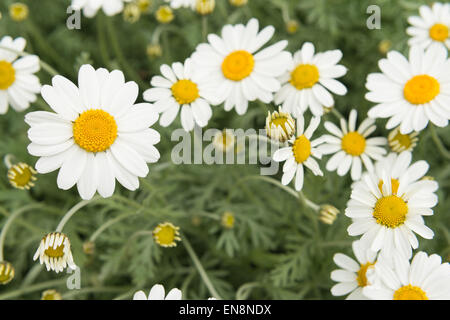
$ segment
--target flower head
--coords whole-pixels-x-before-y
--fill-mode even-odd
[[[19,22],[23,21],[27,19],[29,14],[29,9],[27,5],[23,3],[19,2],[17,2],[10,5],[9,10],[10,17],[15,21]]]
[[[15,188],[23,190],[24,189],[28,190],[35,185],[34,183],[37,179],[35,176],[37,172],[32,167],[25,163],[21,162],[11,166],[8,170],[7,176],[10,183]]]
[[[370,284],[367,278],[367,271],[375,266],[376,264],[377,253],[368,248],[360,241],[354,241],[352,245],[353,251],[357,261],[341,253],[334,254],[333,261],[342,269],[334,270],[331,274],[331,279],[338,283],[331,288],[331,293],[335,296],[340,296],[349,294],[346,299],[355,300],[363,300],[367,299],[362,292],[365,287]]]
[[[414,149],[417,144],[418,140],[418,132],[413,132],[409,134],[402,134],[400,131],[399,127],[397,127],[389,133],[388,138],[389,147],[390,147],[392,151],[399,153],[403,152],[404,151],[411,151]]]
[[[273,159],[278,162],[285,161],[283,168],[282,184],[285,185],[289,184],[295,176],[295,188],[298,192],[303,188],[304,178],[304,165],[308,168],[316,175],[322,176],[323,173],[314,157],[320,159],[322,155],[316,147],[320,143],[320,139],[312,140],[311,139],[314,132],[320,124],[320,118],[313,118],[305,131],[304,128],[304,119],[301,114],[297,119],[297,137],[292,138],[289,142],[289,146],[280,149],[275,152],[273,156]]]
[[[58,273],[63,271],[67,266],[71,269],[75,270],[77,266],[74,263],[71,250],[71,245],[69,239],[65,234],[58,232],[53,232],[46,235],[41,241],[39,246],[32,260],[36,261],[39,257],[40,264],[46,264],[47,271],[52,270]]]
[[[129,2],[133,0],[72,0],[71,7],[76,10],[83,10],[83,14],[87,17],[92,18],[97,14],[98,10],[102,9],[104,13],[108,16],[112,16],[117,14],[121,12],[124,8],[124,2]]]
[[[427,126],[429,121],[440,127],[447,126],[450,115],[450,86],[450,78],[446,75],[450,74],[450,65],[446,50],[443,46],[432,45],[425,51],[419,46],[410,47],[409,61],[397,51],[392,51],[387,54],[387,58],[379,60],[379,66],[382,72],[369,74],[367,78],[366,87],[369,91],[366,95],[366,99],[377,104],[369,110],[368,116],[372,118],[389,118],[386,125],[387,130],[399,126],[401,134],[407,134],[413,131],[419,132]]]
[[[275,111],[271,114],[269,110],[266,120],[266,125],[265,129],[266,129],[267,136],[276,141],[284,142],[292,138],[295,133],[295,121],[289,113],[284,112],[280,106],[279,111]]]
[[[158,143],[160,139],[159,133],[150,127],[159,119],[151,104],[145,103],[135,104],[138,94],[138,85],[134,82],[126,82],[123,73],[117,70],[109,72],[105,69],[95,70],[91,65],[83,65],[79,72],[79,87],[60,75],[52,78],[52,86],[47,85],[42,88],[42,96],[55,112],[38,111],[27,114],[24,120],[31,126],[27,134],[32,143],[28,146],[29,153],[40,158],[36,164],[36,170],[40,173],[48,173],[59,169],[57,184],[60,189],[67,190],[76,185],[82,199],[91,199],[97,190],[102,197],[110,197],[114,192],[116,179],[126,188],[133,191],[139,187],[138,177],[145,177],[149,171],[147,163],[156,163],[161,155],[153,145]]]
[[[239,7],[246,5],[248,2],[248,0],[229,0],[230,4],[234,6]]]
[[[166,222],[158,225],[157,226],[153,231],[153,237],[156,243],[163,247],[174,247],[177,245],[176,241],[181,241],[181,240],[179,232],[179,227],[174,226],[172,223]]]
[[[406,151],[397,156],[393,154],[377,163],[373,172],[364,174],[362,180],[353,184],[351,198],[347,205],[345,214],[352,219],[352,223],[347,230],[350,236],[362,235],[361,239],[374,251],[382,251],[387,256],[391,256],[394,249],[399,251],[408,258],[412,255],[412,248],[418,248],[418,241],[413,231],[426,239],[431,239],[434,235],[433,231],[424,224],[423,216],[433,215],[432,207],[436,205],[438,200],[435,193],[439,185],[434,181],[420,180],[428,170],[428,164],[424,161],[419,161],[411,165],[411,154]]]
[[[222,215],[221,222],[223,227],[228,229],[232,229],[235,223],[235,218],[233,213],[228,211]]]
[[[215,0],[196,0],[196,12],[202,15],[207,15],[212,13],[215,7]]]
[[[0,264],[0,284],[5,285],[12,281],[15,275],[15,272],[14,268],[11,263],[10,263],[6,261],[1,261]]]
[[[380,259],[375,266],[369,273],[369,278],[376,279],[372,283],[363,289],[363,294],[371,299],[378,300],[446,300],[450,299],[450,266],[447,262],[443,264],[441,257],[435,254],[428,255],[424,252],[418,252],[413,258],[411,263],[401,254],[394,254],[391,259]]]
[[[407,28],[407,34],[412,37],[408,42],[410,46],[419,45],[424,48],[426,48],[432,44],[437,44],[450,49],[450,3],[443,4],[438,2],[434,2],[431,8],[425,5],[420,6],[419,10],[420,16],[412,16],[407,19],[411,26]]]
[[[201,78],[208,79],[210,87],[217,97],[217,103],[225,102],[224,106],[225,110],[229,111],[234,108],[239,115],[245,114],[247,110],[249,101],[254,101],[258,99],[265,103],[273,101],[273,93],[280,89],[280,83],[277,77],[284,73],[291,61],[291,54],[284,50],[288,42],[284,40],[276,43],[264,49],[260,50],[272,37],[275,31],[274,26],[269,26],[259,31],[259,21],[252,18],[245,26],[241,24],[224,26],[220,37],[214,34],[208,34],[208,42],[198,45],[192,57]]]
[[[156,12],[155,11],[155,16],[158,22],[165,24],[169,23],[174,19],[174,15],[172,10],[169,6],[163,5],[165,6],[160,6]]]
[[[0,46],[9,48],[15,52],[3,49],[0,49],[0,114],[5,114],[8,110],[9,105],[16,111],[23,111],[30,107],[30,104],[36,101],[37,95],[41,89],[39,78],[34,74],[40,70],[40,62],[38,57],[34,55],[26,55],[20,58],[18,53],[22,53],[26,45],[26,40],[20,37],[15,39],[5,35],[0,41]]]
[[[169,292],[166,297],[164,287],[160,284],[155,284],[151,289],[148,296],[142,291],[139,291],[134,294],[133,299],[134,300],[181,300],[182,298],[182,293],[179,289],[175,288],[169,291]]]
[[[57,291],[53,289],[48,289],[50,290],[47,290],[42,293],[41,300],[62,300],[62,294]]]
[[[275,104],[282,104],[284,110],[290,113],[296,118],[303,113],[309,108],[315,117],[319,117],[323,115],[324,111],[324,107],[330,107],[334,105],[334,99],[329,91],[339,95],[345,95],[347,91],[346,87],[341,83],[335,79],[343,76],[348,72],[344,66],[336,64],[342,59],[342,53],[339,49],[315,54],[315,49],[313,43],[305,42],[301,49],[294,54],[293,61],[289,66],[288,71],[282,75],[281,79],[282,83],[282,88],[275,94]]]
[[[372,159],[379,160],[387,152],[383,147],[387,142],[386,138],[382,137],[368,138],[371,133],[375,130],[374,120],[368,118],[363,121],[357,129],[356,125],[357,117],[357,112],[354,108],[350,113],[348,122],[341,118],[340,128],[328,121],[324,124],[325,128],[333,135],[326,134],[320,138],[325,142],[318,149],[324,154],[334,154],[327,163],[326,168],[329,172],[337,170],[338,175],[342,176],[346,174],[350,171],[353,180],[359,180],[361,176],[363,164],[370,172],[373,168]]]
[[[319,215],[319,219],[324,223],[329,225],[333,224],[337,217],[340,212],[337,208],[331,205],[322,205],[321,207],[320,205]]]

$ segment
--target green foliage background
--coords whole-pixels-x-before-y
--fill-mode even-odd
[[[81,268],[81,290],[68,291],[65,285],[66,273],[58,274],[43,271],[32,258],[42,236],[53,230],[66,211],[80,201],[76,188],[69,191],[58,190],[55,173],[38,176],[37,186],[29,192],[12,189],[6,178],[7,167],[0,166],[0,227],[12,212],[27,206],[28,210],[15,221],[6,238],[5,259],[14,264],[16,275],[12,283],[0,287],[0,299],[39,299],[42,290],[50,288],[58,289],[66,299],[129,299],[136,290],[149,290],[154,283],[162,283],[167,289],[177,287],[183,290],[184,299],[205,299],[211,296],[194,266],[182,242],[175,248],[164,249],[154,243],[150,232],[158,223],[168,221],[180,227],[183,235],[188,238],[217,290],[223,298],[274,299],[332,299],[330,273],[335,267],[331,257],[337,252],[351,253],[351,239],[346,230],[351,220],[343,214],[350,192],[351,177],[338,177],[336,173],[325,172],[325,177],[315,177],[309,171],[306,175],[304,194],[318,204],[330,203],[340,209],[341,213],[333,225],[325,225],[318,220],[318,215],[289,194],[275,186],[252,178],[259,175],[259,167],[255,165],[173,165],[169,157],[175,143],[170,141],[171,130],[181,127],[178,119],[170,128],[156,127],[163,137],[157,146],[162,156],[158,164],[151,165],[149,177],[140,180],[141,186],[137,192],[130,192],[117,185],[115,195],[109,199],[96,201],[81,209],[66,226],[65,233],[70,237],[75,261]],[[261,26],[274,25],[277,30],[273,40],[289,39],[289,51],[296,52],[305,40],[314,42],[317,51],[339,48],[345,53],[341,63],[350,70],[342,80],[349,90],[348,96],[336,97],[336,108],[346,116],[351,108],[357,108],[361,119],[372,105],[364,99],[366,74],[379,70],[376,62],[385,55],[379,51],[379,41],[390,40],[393,49],[407,54],[407,16],[417,15],[418,5],[432,1],[398,0],[249,0],[249,4],[241,8],[231,7],[227,0],[216,0],[216,10],[207,18],[208,32],[218,33],[224,24],[246,22],[252,17],[258,18]],[[28,40],[27,51],[38,55],[62,74],[75,81],[79,65],[88,61],[96,67],[123,68],[123,63],[108,40],[104,51],[99,40],[107,34],[105,21],[109,19],[128,63],[144,81],[141,93],[148,87],[150,78],[159,72],[160,64],[184,61],[203,40],[201,16],[188,9],[176,10],[174,22],[159,28],[153,13],[162,1],[154,0],[149,13],[142,15],[137,23],[126,23],[121,15],[111,18],[101,15],[95,19],[82,18],[82,30],[67,30],[66,25],[68,0],[23,0],[30,8],[30,18],[22,23],[12,21],[8,15],[8,7],[12,0],[1,0],[0,7],[3,17],[0,21],[0,35],[23,36]],[[440,184],[438,205],[433,216],[426,218],[426,222],[436,233],[434,240],[420,240],[420,250],[442,255],[446,261],[450,253],[450,202],[447,196],[450,185],[450,164],[438,152],[429,131],[425,129],[414,152],[414,160],[426,159],[431,167],[429,172]],[[23,120],[24,114],[10,109],[7,115],[0,116],[0,155],[14,154],[18,160],[33,164],[37,159],[27,154],[27,126]],[[209,128],[263,128],[267,111],[277,107],[254,102],[243,117],[216,106]],[[94,255],[83,253],[83,244],[103,224],[122,215],[129,216],[105,230],[96,240]],[[381,7],[382,22],[380,31],[366,28],[366,8],[374,3]],[[162,58],[146,57],[146,48],[157,28],[161,29]],[[236,221],[234,229],[224,229],[219,221],[225,210],[235,213]],[[291,35],[286,32],[284,19],[288,16],[301,22],[298,32]],[[437,130],[445,144],[450,147],[450,127]],[[377,135],[387,136],[383,121],[378,121]],[[50,77],[43,70],[39,74],[42,84],[49,83]],[[42,98],[28,110],[46,108]],[[331,113],[323,119],[337,121]],[[324,133],[322,125],[316,135]],[[320,162],[323,169],[327,158]]]

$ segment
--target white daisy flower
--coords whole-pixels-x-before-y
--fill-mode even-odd
[[[335,296],[341,296],[349,294],[346,298],[348,300],[364,300],[368,299],[362,293],[363,288],[369,284],[366,273],[369,269],[374,267],[376,263],[377,253],[369,249],[360,241],[354,241],[352,244],[353,251],[357,261],[347,255],[340,253],[335,254],[333,258],[334,262],[342,269],[335,270],[331,272],[331,279],[338,283],[331,288],[331,293]]]
[[[342,59],[342,52],[339,50],[333,50],[315,54],[315,49],[313,43],[305,42],[301,49],[294,54],[293,61],[290,65],[288,71],[280,79],[283,84],[282,88],[275,94],[275,104],[282,104],[285,111],[290,113],[295,117],[297,117],[305,112],[309,107],[314,116],[319,117],[323,115],[324,111],[324,107],[332,107],[334,104],[333,96],[328,92],[330,91],[338,95],[345,95],[347,91],[346,87],[340,82],[334,79],[344,76],[348,71],[344,66],[336,64]]]
[[[340,125],[340,129],[330,121],[325,122],[324,127],[333,135],[325,135],[320,138],[325,142],[318,149],[324,154],[334,154],[327,163],[326,168],[329,172],[337,170],[338,175],[343,176],[351,170],[351,176],[354,181],[361,178],[363,163],[367,170],[372,171],[373,169],[372,159],[380,160],[387,151],[382,147],[387,144],[387,139],[383,137],[368,138],[369,135],[375,131],[376,127],[373,119],[366,118],[357,129],[356,127],[357,115],[357,110],[352,109],[348,121],[341,119]]]
[[[366,87],[369,91],[365,96],[368,101],[379,103],[368,111],[368,116],[372,118],[390,118],[386,125],[386,129],[392,129],[400,125],[400,131],[403,135],[414,131],[422,131],[430,121],[441,128],[447,126],[450,115],[450,62],[447,58],[447,50],[441,46],[432,45],[425,52],[418,46],[410,47],[409,61],[397,51],[392,51],[387,54],[387,59],[379,60],[379,66],[383,73],[373,73],[368,75]]]
[[[439,202],[435,192],[439,187],[436,181],[418,180],[425,175],[429,166],[425,161],[418,161],[410,166],[411,156],[409,152],[403,152],[394,162],[391,156],[381,162],[382,166],[375,172],[363,174],[362,180],[353,184],[351,198],[347,205],[345,214],[352,219],[352,223],[347,230],[350,236],[357,236],[362,235],[362,239],[374,251],[383,251],[387,257],[391,256],[394,249],[398,250],[407,257],[411,257],[412,249],[418,248],[418,241],[413,231],[426,239],[432,239],[434,235],[433,231],[424,224],[423,216],[433,215],[432,208]],[[381,169],[382,175],[377,174]]]
[[[171,7],[174,9],[177,9],[182,7],[187,8],[195,9],[196,3],[197,0],[165,0],[165,2],[169,2]]]
[[[432,44],[436,43],[450,49],[450,4],[443,4],[438,2],[434,2],[431,8],[425,5],[420,6],[419,10],[420,16],[412,16],[408,18],[408,22],[412,25],[406,29],[406,33],[412,37],[407,43],[411,46],[418,45],[424,48],[426,48]]]
[[[79,10],[83,9],[83,14],[87,17],[94,17],[97,13],[99,9],[102,9],[105,14],[109,16],[115,15],[123,11],[124,7],[124,2],[129,2],[133,0],[72,0],[71,7],[75,10]]]
[[[34,74],[40,70],[40,65],[39,58],[34,55],[27,55],[21,58],[15,53],[4,49],[0,49],[0,114],[5,114],[8,110],[9,104],[16,111],[23,111],[30,107],[30,103],[35,102],[37,98],[37,94],[40,92],[41,86],[39,78]],[[0,46],[6,47],[22,53],[26,45],[26,40],[20,37],[15,39],[5,35],[0,41]]]
[[[60,189],[68,190],[76,184],[81,197],[85,199],[91,199],[97,190],[102,197],[110,197],[114,192],[116,179],[126,188],[133,191],[139,187],[138,177],[146,177],[149,171],[147,164],[157,162],[160,156],[159,152],[153,145],[160,141],[160,134],[150,127],[159,119],[151,104],[145,103],[135,104],[139,89],[135,82],[125,82],[123,73],[117,70],[109,72],[105,69],[94,70],[91,65],[84,65],[79,69],[78,87],[67,79],[61,76],[52,77],[52,86],[47,85],[42,88],[41,95],[56,113],[40,111],[27,114],[25,120],[31,127],[28,131],[28,136],[31,141],[28,150],[30,154],[40,157],[35,166],[38,173],[48,173],[59,169],[57,184]]]
[[[280,41],[258,52],[272,37],[276,28],[268,26],[259,32],[259,21],[253,18],[245,26],[241,24],[235,25],[225,25],[222,30],[221,37],[214,34],[208,34],[208,43],[198,45],[192,57],[201,78],[207,78],[217,97],[219,103],[225,101],[224,110],[229,111],[234,107],[240,116],[247,111],[249,101],[260,100],[265,103],[270,103],[273,99],[273,93],[279,90],[281,85],[277,78],[286,71],[291,62],[291,53],[282,50],[289,44],[286,40]]]
[[[181,300],[182,298],[182,293],[179,289],[175,288],[169,291],[169,292],[166,297],[164,287],[160,284],[155,284],[151,289],[148,296],[142,291],[139,291],[134,294],[133,299],[134,300]]]
[[[290,146],[282,148],[276,151],[273,156],[273,160],[279,162],[286,161],[283,167],[282,185],[288,185],[296,175],[294,188],[298,191],[302,190],[304,179],[304,166],[308,167],[315,175],[324,176],[317,162],[313,157],[320,159],[322,155],[316,147],[320,143],[319,139],[311,141],[311,138],[314,132],[320,123],[320,118],[313,118],[305,132],[304,127],[304,119],[301,114],[297,119],[297,137],[290,140]]]
[[[414,257],[410,265],[408,259],[399,254],[394,255],[392,264],[380,259],[375,266],[373,272],[367,276],[377,278],[381,280],[367,286],[363,290],[364,295],[371,299],[378,300],[446,300],[450,299],[450,266],[447,262],[443,264],[441,257],[436,254],[428,255],[424,252],[418,252]]]
[[[143,95],[145,101],[155,102],[154,107],[157,112],[162,113],[160,120],[160,125],[167,128],[175,119],[181,107],[181,124],[185,131],[193,131],[195,123],[200,127],[205,127],[212,116],[212,110],[209,102],[215,100],[214,95],[210,92],[205,84],[205,80],[196,77],[191,59],[188,58],[183,65],[179,62],[173,63],[171,68],[167,65],[162,65],[160,69],[163,76],[154,76],[151,81],[152,88],[145,91]]]
[[[52,232],[44,237],[41,241],[39,247],[36,252],[33,258],[34,261],[39,258],[40,264],[46,264],[47,271],[52,270],[58,273],[63,271],[67,266],[73,270],[77,267],[74,262],[71,250],[71,245],[69,239],[65,234],[58,232]]]

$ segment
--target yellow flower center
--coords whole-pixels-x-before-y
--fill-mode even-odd
[[[56,249],[55,249],[52,247],[47,248],[44,252],[45,255],[51,258],[62,258],[64,255],[64,244],[60,244],[62,245],[56,247]]]
[[[294,156],[297,163],[302,163],[308,159],[311,154],[311,144],[309,140],[303,135],[302,135],[296,139],[292,148],[293,150]]]
[[[430,36],[433,40],[442,42],[446,40],[449,36],[449,29],[446,25],[439,23],[438,23],[434,25],[429,29],[429,34]]]
[[[407,285],[402,287],[395,291],[394,296],[394,300],[428,300],[428,298],[425,292],[419,287],[410,285]]]
[[[197,85],[193,82],[189,80],[178,80],[171,88],[173,96],[178,103],[182,105],[184,104],[188,104],[194,102],[198,97],[199,99],[199,91]]]
[[[82,113],[76,120],[73,125],[73,134],[75,142],[83,149],[89,152],[99,152],[107,150],[114,142],[117,137],[117,125],[113,116],[103,110],[98,109],[94,110],[89,110]]]
[[[231,53],[225,58],[221,66],[224,77],[231,80],[235,81],[239,81],[249,76],[252,72],[254,68],[255,61],[253,55],[248,52],[244,50],[239,50]]]
[[[409,135],[405,134],[401,134],[399,130],[398,132],[392,139],[393,141],[397,141],[399,145],[406,149],[409,149],[412,143],[411,137]]]
[[[404,200],[399,197],[395,195],[391,195],[384,197],[380,198],[376,203],[374,208],[373,215],[377,223],[390,228],[394,228],[398,227],[404,223],[408,212],[408,207]]]
[[[156,242],[160,245],[164,247],[171,247],[176,246],[176,240],[181,240],[179,236],[179,231],[178,233],[179,228],[170,223],[162,223],[164,224],[159,224],[153,231],[153,236]]]
[[[392,192],[394,195],[398,193],[397,192],[399,187],[399,180],[392,178],[391,179]],[[382,191],[382,187],[384,183],[382,179],[381,180],[380,178],[378,186],[381,193]]]
[[[12,166],[8,171],[8,179],[12,186],[19,189],[28,189],[34,185],[33,181],[37,180],[35,176],[36,172],[33,168],[28,165],[24,163],[20,163]]]
[[[230,212],[225,212],[222,217],[222,224],[225,228],[229,229],[233,228],[235,221],[234,215]]]
[[[417,75],[412,78],[405,84],[403,92],[406,100],[413,104],[418,105],[427,103],[433,100],[440,92],[440,84],[435,78],[428,75]]]
[[[273,125],[276,127],[281,127],[283,131],[287,134],[289,134],[288,130],[286,128],[286,123],[288,122],[288,118],[283,116],[281,116],[271,120],[270,123],[269,127],[272,127]]]
[[[0,262],[0,284],[2,284],[4,285],[8,283],[13,280],[15,273],[15,271],[11,263],[7,262]]]
[[[155,15],[158,22],[163,23],[169,23],[174,19],[174,15],[172,10],[169,6],[165,5],[164,6],[160,6]]]
[[[358,286],[363,287],[365,287],[368,283],[366,274],[369,267],[375,266],[373,265],[376,263],[372,263],[368,262],[367,263],[362,265],[357,273],[357,280]]]
[[[11,18],[15,21],[19,21],[18,22],[25,20],[28,16],[29,12],[28,6],[22,3],[14,3],[10,6],[9,10]]]
[[[60,293],[53,289],[51,289],[43,292],[42,295],[41,300],[62,300],[62,297]]]
[[[365,138],[359,133],[357,132],[349,132],[342,138],[341,145],[343,150],[347,153],[353,156],[358,156],[365,152],[366,142]]]
[[[14,83],[15,79],[15,70],[12,65],[12,64],[8,62],[3,60],[4,61],[0,61],[0,90],[6,90]]]
[[[300,90],[313,87],[319,80],[319,72],[318,68],[314,65],[308,64],[301,64],[294,69],[291,73],[291,77],[290,82],[296,89]]]

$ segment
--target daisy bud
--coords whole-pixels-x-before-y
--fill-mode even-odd
[[[51,290],[47,290],[42,293],[41,300],[62,300],[62,295],[57,291],[53,289],[49,289]]]
[[[196,12],[202,15],[207,15],[212,13],[215,7],[215,0],[196,0]]]
[[[157,21],[164,24],[170,23],[174,18],[174,15],[172,10],[169,6],[165,5],[159,7],[155,14]]]
[[[126,22],[133,23],[137,22],[139,20],[141,12],[139,7],[138,5],[134,3],[130,3],[125,6],[123,13],[123,17]]]
[[[386,54],[391,48],[392,44],[390,40],[383,40],[379,43],[378,48],[379,52],[382,54]]]
[[[248,0],[229,0],[230,4],[234,6],[239,7],[246,5],[248,2]]]
[[[221,222],[222,226],[227,229],[232,229],[234,226],[235,222],[235,218],[232,212],[226,212],[222,215]]]
[[[151,58],[161,57],[162,55],[162,49],[160,45],[158,44],[149,44],[147,47],[146,52],[148,57]]]
[[[149,10],[151,3],[151,1],[149,0],[137,0],[136,2],[138,6],[140,11],[143,12],[147,12]]]
[[[9,10],[10,17],[15,21],[20,22],[26,20],[29,14],[29,9],[27,5],[23,3],[17,2],[10,5]]]
[[[46,264],[47,271],[52,270],[58,273],[63,271],[67,267],[75,270],[77,266],[74,263],[72,254],[71,249],[71,245],[68,237],[60,232],[53,232],[48,234],[42,239],[40,244],[33,258],[35,262],[39,257],[40,264]]]
[[[400,130],[398,126],[397,128],[391,131],[388,136],[388,141],[390,149],[395,152],[400,153],[404,151],[412,151],[417,144],[418,140],[418,132],[413,132],[409,134],[401,134]]]
[[[299,27],[300,26],[298,21],[296,20],[290,20],[285,23],[286,31],[290,34],[294,34],[298,31]]]
[[[179,227],[174,226],[172,223],[166,222],[158,225],[153,231],[153,237],[156,243],[163,247],[174,247],[177,245],[175,241],[181,241],[180,235],[179,232]]]
[[[281,107],[279,107],[279,112],[275,111],[271,114],[269,111],[266,120],[266,125],[265,129],[268,137],[272,139],[280,142],[284,142],[290,139],[295,133],[295,121],[289,113],[283,112]]]
[[[12,281],[14,277],[15,273],[14,267],[13,267],[11,263],[5,261],[1,261],[3,262],[0,262],[0,284],[5,285]]]
[[[321,206],[319,212],[319,219],[324,223],[330,225],[332,225],[340,212],[337,208],[331,205],[326,204]]]
[[[95,243],[90,241],[88,241],[83,244],[83,250],[86,255],[93,255],[95,250]]]
[[[7,176],[10,183],[13,187],[19,189],[24,190],[24,189],[28,190],[35,185],[34,183],[37,179],[35,176],[37,173],[32,167],[25,163],[20,162],[20,163],[11,166],[8,170]]]

